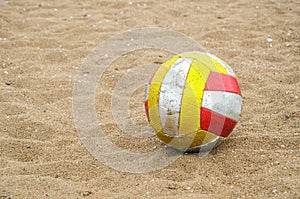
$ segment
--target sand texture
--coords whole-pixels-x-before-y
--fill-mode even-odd
[[[0,165],[0,198],[177,198],[300,198],[300,21],[300,2],[296,0],[266,1],[253,0],[248,3],[242,0],[224,1],[171,0],[161,1],[148,0],[140,1],[112,1],[106,0],[72,1],[0,0],[0,7]],[[229,139],[201,160],[196,154],[183,155],[167,167],[153,172],[140,174],[125,173],[109,168],[93,157],[82,143],[75,127],[72,103],[73,90],[75,79],[85,59],[101,42],[118,33],[144,27],[162,27],[180,32],[194,39],[207,51],[225,60],[233,69],[237,76],[243,96],[243,111],[239,122]],[[102,127],[110,138],[120,147],[137,152],[146,152],[162,145],[155,136],[137,140],[121,132],[115,123],[109,109],[112,93],[117,81],[129,70],[140,64],[162,63],[173,54],[158,50],[145,50],[126,54],[111,65],[102,76],[98,86],[95,105]],[[141,125],[147,125],[143,106],[144,88],[140,87],[131,98],[130,107],[132,119]]]

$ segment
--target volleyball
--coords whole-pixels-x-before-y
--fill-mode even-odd
[[[168,145],[177,149],[190,151],[197,150],[210,146],[216,146],[229,136],[238,122],[242,108],[242,96],[237,79],[231,68],[222,60],[211,54],[203,52],[186,52],[174,56],[161,65],[149,80],[146,91],[145,110],[148,121],[154,130],[159,139]]]

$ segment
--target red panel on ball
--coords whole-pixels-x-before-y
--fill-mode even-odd
[[[208,109],[202,107],[200,111],[200,121],[201,129],[208,131],[215,134],[216,135],[224,137],[227,137],[232,131],[237,123],[237,121],[233,120],[222,115],[214,112]]]
[[[222,91],[234,93],[241,95],[241,92],[236,78],[232,76],[224,74],[217,73],[215,72],[211,72],[206,83],[205,90],[218,91]]]
[[[148,121],[149,123],[150,121],[149,113],[148,106],[148,100],[147,100],[144,105],[145,106],[145,110]]]

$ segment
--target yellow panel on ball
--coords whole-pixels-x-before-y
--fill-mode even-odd
[[[193,62],[198,63],[194,66],[196,66],[200,72],[201,75],[204,75],[203,79],[207,79],[209,73],[210,72],[218,72],[218,69],[209,55],[205,53],[193,52],[186,52],[180,54],[181,56],[193,59]],[[209,72],[207,72],[208,70]]]
[[[191,66],[187,77],[185,86],[183,92],[183,96],[181,106],[179,125],[179,133],[182,134],[189,134],[197,131],[200,127],[200,110],[202,99],[203,92],[201,91],[203,90],[205,86],[205,82],[199,73],[200,71],[197,70],[194,65],[198,63],[193,62]]]
[[[227,68],[225,68],[221,65],[222,64],[217,61],[218,60],[212,59],[212,61],[218,70],[219,73],[225,74],[229,74],[227,70],[225,69]]]

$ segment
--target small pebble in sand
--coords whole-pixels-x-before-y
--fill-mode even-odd
[[[267,40],[269,43],[272,43],[273,39],[272,41],[272,38],[268,37]]]
[[[268,42],[270,47],[272,47],[272,43],[273,41],[271,37],[269,37],[267,38],[267,42]]]

